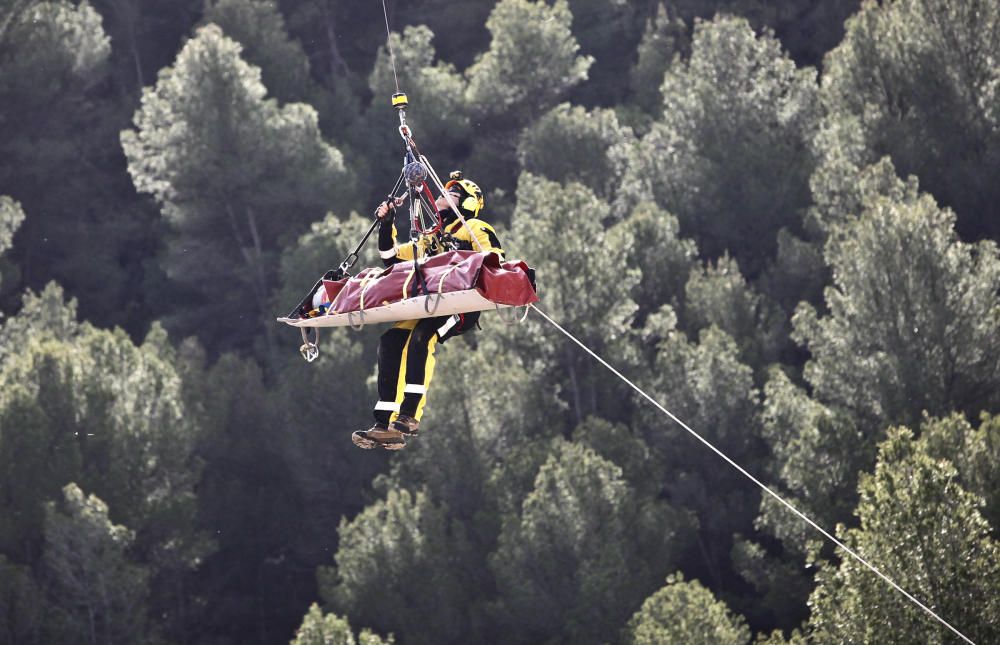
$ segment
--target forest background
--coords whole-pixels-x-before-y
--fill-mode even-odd
[[[613,643],[956,642],[954,635],[819,537],[534,315],[510,329],[486,314],[483,331],[443,344],[422,434],[398,455],[357,451],[348,434],[369,424],[378,329],[330,332],[314,365],[298,357],[298,333],[276,323],[317,277],[347,255],[398,173],[402,153],[389,98],[395,89],[381,3],[326,0],[2,0],[0,12],[0,643]],[[542,308],[752,473],[769,483],[976,642],[1000,642],[1000,257],[1000,5],[993,0],[672,0],[583,0],[471,2],[387,0],[392,49],[415,137],[440,173],[459,167],[485,189],[486,212],[509,253],[537,268]],[[359,265],[379,264],[371,247]]]

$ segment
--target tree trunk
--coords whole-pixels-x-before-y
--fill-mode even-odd
[[[274,348],[272,328],[266,321],[267,286],[262,264],[263,250],[253,211],[250,207],[245,207],[245,217],[251,239],[249,244],[245,243],[238,219],[231,203],[226,203],[226,209],[234,239],[241,252],[248,272],[251,277],[250,284],[256,304],[256,313],[261,315],[265,329],[265,340],[269,355]]]
[[[328,62],[331,75],[345,77],[349,75],[350,69],[340,53],[337,43],[336,26],[336,19],[334,13],[330,8],[329,1],[322,3],[322,9],[326,28],[329,60]]]
[[[268,294],[267,281],[263,265],[263,249],[253,208],[247,207],[247,218],[253,244],[255,259],[254,266],[257,285],[255,289],[259,311],[266,315]],[[267,316],[263,315],[261,319],[264,327],[266,345],[269,354],[274,350],[274,325],[269,322]]]

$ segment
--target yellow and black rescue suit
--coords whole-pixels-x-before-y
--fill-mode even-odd
[[[379,400],[374,407],[374,416],[377,422],[387,426],[401,414],[419,420],[422,415],[435,364],[434,353],[437,344],[475,327],[481,313],[470,313],[398,322],[381,336],[378,351],[378,386]],[[452,211],[441,212],[444,232],[457,242],[459,250],[479,250],[496,252],[503,258],[504,254],[494,228],[463,209],[463,217],[480,245],[473,244],[469,231]],[[386,266],[414,259],[414,243],[397,244],[395,227],[391,224],[392,218],[387,216],[379,227],[379,252]],[[424,237],[418,240],[416,247],[418,257],[435,255],[446,250],[440,237]]]

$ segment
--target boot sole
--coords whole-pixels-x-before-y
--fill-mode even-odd
[[[405,447],[405,442],[384,443],[358,435],[357,433],[353,433],[351,438],[353,443],[358,447],[362,449],[370,449],[381,448],[387,450],[398,450]]]

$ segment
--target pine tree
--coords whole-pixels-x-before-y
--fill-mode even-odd
[[[667,584],[643,602],[642,608],[630,619],[624,634],[623,642],[629,645],[654,645],[662,643],[716,643],[722,645],[744,645],[750,641],[750,632],[741,616],[733,614],[728,607],[697,581],[685,581],[682,574],[667,576]]]
[[[392,645],[395,639],[390,635],[385,641],[365,628],[356,639],[347,620],[331,613],[324,614],[317,603],[313,603],[304,618],[302,624],[296,632],[294,640],[291,641],[291,645]]]
[[[613,637],[634,607],[669,569],[686,537],[687,521],[672,508],[659,500],[637,499],[618,466],[597,455],[590,447],[561,441],[538,472],[532,492],[524,499],[519,515],[506,517],[497,550],[489,561],[497,578],[499,626],[508,642],[517,643],[561,639],[567,642],[599,643]]]
[[[880,447],[874,475],[863,475],[859,488],[861,500],[856,511],[861,527],[852,529],[839,528],[838,537],[975,642],[992,642],[1000,638],[1000,548],[979,510],[982,499],[964,490],[957,482],[957,472],[950,462],[931,458],[913,439],[913,433],[906,428],[894,429]],[[812,613],[809,624],[813,643],[838,643],[856,641],[888,643],[955,643],[956,636],[852,558],[844,557],[839,566],[827,565],[818,574],[818,586],[809,600]]]
[[[290,38],[287,32],[285,21],[275,2],[268,0],[212,0],[205,5],[204,20],[219,26],[228,37],[240,43],[243,48],[241,54],[247,62],[260,68],[262,82],[269,94],[284,103],[296,101],[308,101],[316,89],[311,81],[309,61],[300,43]]]
[[[661,2],[657,4],[655,16],[648,20],[642,37],[637,48],[637,59],[630,72],[630,84],[633,102],[651,119],[657,119],[662,116],[663,100],[660,90],[665,74],[676,56],[690,56],[690,38],[683,20],[678,17],[676,12]]]
[[[639,308],[634,322],[640,326],[649,315],[665,305],[670,305],[674,310],[683,311],[685,300],[685,284],[696,265],[697,248],[692,240],[680,237],[678,220],[675,216],[651,202],[641,202],[622,220],[614,225],[609,232],[612,247],[624,254],[624,267],[641,272],[640,281],[633,287],[631,296]]]
[[[825,59],[822,99],[836,119],[845,114],[855,118],[869,163],[887,154],[903,175],[914,175],[939,202],[957,211],[959,231],[970,240],[1000,234],[997,213],[1000,194],[991,169],[998,165],[1000,109],[996,94],[1000,85],[1000,73],[995,62],[1000,53],[1000,44],[995,35],[1000,25],[1000,6],[988,0],[897,0],[879,3],[869,0],[862,3],[861,11],[847,22],[844,41]]]
[[[179,54],[174,66],[161,74],[156,87],[145,89],[141,108],[135,114],[136,129],[122,132],[122,142],[137,189],[155,196],[170,230],[163,262],[172,283],[185,294],[186,306],[173,311],[167,321],[184,333],[196,332],[213,349],[251,345],[255,337],[273,338],[271,302],[282,238],[317,217],[335,195],[331,190],[344,175],[340,152],[321,141],[314,110],[303,104],[280,106],[265,97],[259,69],[242,61],[240,45],[224,36],[216,25],[202,27]],[[249,308],[255,315],[238,315]]]
[[[808,178],[815,163],[808,145],[815,131],[818,113],[817,89],[814,69],[798,70],[771,35],[756,36],[744,19],[722,17],[696,25],[689,59],[671,66],[662,84],[663,116],[631,151],[621,196],[629,204],[652,198],[680,218],[682,234],[695,239],[703,256],[717,257],[727,250],[736,258],[750,279],[755,279],[775,252],[775,236],[782,227],[798,232],[804,208],[809,204]]]
[[[647,322],[647,331],[656,341],[656,352],[643,380],[652,398],[666,403],[671,412],[737,462],[755,472],[763,461],[764,452],[759,415],[760,393],[754,384],[752,368],[740,362],[738,348],[734,340],[715,326],[701,331],[697,344],[674,328],[674,321],[653,315]],[[673,502],[693,512],[699,520],[699,549],[688,556],[699,568],[695,570],[716,585],[722,585],[729,569],[729,555],[735,534],[749,532],[760,494],[741,476],[678,425],[650,406],[639,407],[632,421],[639,434],[665,462],[665,474],[660,483]]]
[[[491,37],[489,48],[463,73],[468,81],[465,97],[468,108],[477,125],[467,163],[480,177],[490,177],[492,186],[510,192],[518,182],[517,163],[517,145],[521,130],[566,98],[569,91],[587,78],[587,72],[593,61],[590,57],[578,55],[579,45],[571,30],[572,16],[566,0],[555,0],[551,5],[544,0],[499,0],[485,23]],[[492,213],[507,215],[510,210],[495,208],[498,204],[495,199]]]
[[[351,521],[343,520],[339,530],[340,543],[335,558],[336,568],[321,570],[320,581],[321,593],[334,609],[345,613],[361,623],[373,626],[381,631],[395,633],[412,643],[441,643],[458,642],[470,632],[470,587],[466,582],[467,543],[460,526],[451,521],[446,508],[436,505],[425,492],[393,491],[386,498],[369,506]]]
[[[692,270],[685,286],[684,310],[685,328],[692,333],[713,325],[730,335],[739,344],[741,361],[750,366],[759,373],[770,363],[777,361],[782,345],[789,343],[787,325],[783,314],[776,304],[747,284],[735,260],[725,253],[716,263],[709,263],[702,269]]]
[[[53,619],[44,626],[46,642],[96,645],[100,643],[146,641],[153,634],[148,616],[149,571],[129,559],[128,550],[135,538],[134,532],[124,526],[114,524],[108,519],[108,506],[95,495],[86,496],[76,484],[67,484],[63,490],[63,500],[59,503],[48,503],[45,510],[45,538],[43,566],[49,603],[47,614]]]
[[[518,149],[518,157],[522,171],[564,184],[571,181],[586,185],[603,199],[611,200],[624,172],[624,160],[614,152],[635,141],[630,129],[620,125],[614,111],[607,109],[588,110],[562,103],[543,115],[522,133]]]
[[[4,346],[17,350],[0,358],[0,462],[3,466],[0,487],[5,500],[2,512],[7,519],[0,530],[0,549],[17,563],[36,564],[44,525],[43,502],[55,498],[66,483],[77,482],[108,502],[113,519],[137,531],[129,551],[151,569],[150,600],[155,609],[172,610],[187,601],[178,583],[211,551],[212,545],[195,525],[196,503],[194,490],[201,473],[201,461],[194,455],[198,430],[182,400],[181,383],[169,344],[161,328],[154,326],[143,345],[136,346],[121,330],[107,332],[75,321],[75,302],[64,303],[62,292],[54,285],[39,296],[27,294],[22,312],[6,321],[0,331]]]
[[[579,46],[571,31],[572,15],[566,0],[556,0],[551,6],[543,0],[499,0],[486,23],[492,37],[489,49],[465,72],[469,82],[467,93],[468,101],[475,113],[500,119],[504,123],[524,125],[550,108],[572,87],[587,77],[587,72],[593,61],[590,57],[578,56]]]
[[[14,235],[24,220],[25,216],[20,204],[16,201],[5,195],[0,195],[0,258],[11,247]],[[0,292],[2,292],[3,284],[2,278],[4,277],[0,271]]]
[[[955,215],[913,189],[900,195],[873,193],[865,199],[863,213],[844,224],[826,245],[825,256],[833,270],[834,284],[824,292],[830,314],[820,318],[810,306],[801,307],[793,320],[796,337],[813,355],[804,372],[818,399],[852,412],[869,432],[878,432],[888,423],[917,423],[923,410],[939,416],[957,409],[974,415],[992,405],[1000,380],[1000,303],[996,295],[1000,286],[1000,257],[993,242],[970,245],[958,240],[954,229]]]
[[[137,320],[148,311],[141,300],[145,256],[155,244],[153,231],[146,228],[152,220],[153,210],[136,198],[125,172],[117,133],[127,117],[110,85],[109,66],[111,43],[100,15],[90,2],[22,0],[4,3],[0,16],[0,103],[4,107],[0,130],[0,186],[32,216],[24,221],[8,260],[18,269],[9,273],[4,309],[12,311],[23,288],[39,290],[53,279],[78,298],[86,317],[101,325],[121,324],[138,335],[149,322]]]
[[[372,101],[365,115],[367,130],[362,141],[354,142],[358,152],[368,158],[373,176],[381,178],[369,199],[384,199],[394,177],[398,175],[403,147],[397,130],[398,118],[389,100],[397,88],[408,95],[410,107],[407,112],[407,122],[420,149],[431,160],[443,181],[447,181],[447,169],[456,165],[468,151],[471,128],[469,110],[465,96],[467,82],[452,64],[438,59],[434,42],[441,42],[425,25],[405,27],[402,34],[392,33],[387,46],[380,48],[368,80]],[[388,50],[390,46],[394,57],[395,73]]]
[[[518,186],[517,207],[509,236],[509,250],[513,255],[528,258],[536,270],[546,312],[599,353],[618,342],[624,335],[636,312],[636,304],[629,296],[642,275],[637,267],[620,267],[625,250],[638,242],[621,235],[613,235],[601,224],[611,216],[611,207],[586,186],[572,182],[565,186],[524,172]],[[560,375],[558,380],[565,383],[576,424],[592,413],[614,419],[614,403],[599,395],[603,387],[597,368],[589,358],[581,355],[570,344],[551,344],[539,333],[522,334],[518,344],[533,355],[544,358]],[[529,315],[529,329],[538,323]],[[573,226],[565,226],[569,217],[573,217]],[[607,414],[602,414],[605,405],[612,405]]]

